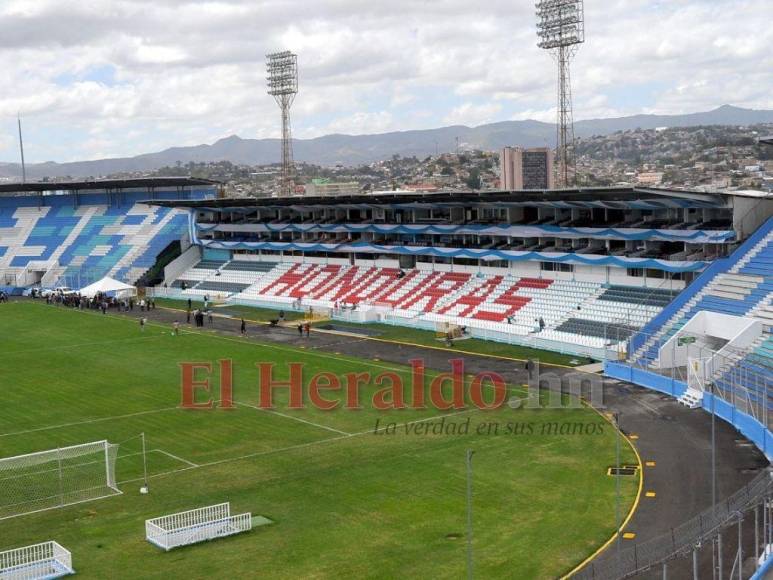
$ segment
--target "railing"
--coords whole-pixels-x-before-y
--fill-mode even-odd
[[[772,531],[769,516],[771,509],[770,501],[773,496],[773,471],[765,469],[750,482],[725,500],[717,503],[686,522],[651,540],[637,544],[623,551],[617,552],[610,550],[599,560],[591,563],[572,577],[579,580],[592,579],[625,579],[647,571],[655,567],[666,565],[669,561],[691,553],[705,545],[711,545],[713,540],[725,529],[736,524],[742,519],[745,512],[761,507],[769,513],[763,518],[762,545],[767,546],[771,543]],[[754,548],[756,557],[759,557],[759,540]],[[759,527],[759,520],[755,515],[755,528]],[[725,571],[730,569],[730,562]]]
[[[0,553],[0,578],[11,580],[35,580],[45,578],[56,578],[66,575],[73,574],[71,553],[55,541],[47,542],[6,551]]]
[[[165,550],[252,530],[252,516],[248,513],[231,516],[229,503],[223,503],[160,517],[146,521],[146,540]]]

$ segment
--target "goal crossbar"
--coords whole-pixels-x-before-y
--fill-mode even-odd
[[[0,459],[0,520],[103,498],[121,493],[116,483],[115,468],[118,446],[103,440],[89,443],[36,452]]]

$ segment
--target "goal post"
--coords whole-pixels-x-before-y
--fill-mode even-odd
[[[0,459],[0,520],[103,498],[121,493],[117,486],[115,472],[118,446],[105,440]]]

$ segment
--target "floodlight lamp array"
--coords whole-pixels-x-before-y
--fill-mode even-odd
[[[537,27],[537,33],[540,40],[538,47],[545,49],[551,49],[579,44],[584,42],[584,19],[583,0],[539,0],[536,5],[536,12],[538,20]]]
[[[297,55],[285,50],[284,52],[273,53],[266,56],[267,62],[266,64],[267,72],[268,94],[274,96],[293,95],[298,92],[298,82]]]

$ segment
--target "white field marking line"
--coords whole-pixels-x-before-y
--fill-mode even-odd
[[[275,343],[267,343],[259,340],[255,341],[248,339],[225,336],[214,331],[198,331],[180,328],[180,334],[197,336],[207,338],[215,338],[247,346],[256,346],[283,352],[314,357],[339,361],[343,359],[350,363],[361,362],[366,362],[368,367],[378,368],[398,372],[411,373],[411,366],[403,364],[399,367],[380,364],[363,358],[359,358],[353,355],[340,355],[327,354],[318,350],[326,345],[318,345],[312,348],[304,349],[279,345]],[[132,322],[128,317],[117,314],[102,315],[97,312],[86,310],[80,312],[94,316],[103,317],[107,316],[114,320],[121,320],[127,322]],[[146,325],[167,329],[171,327],[168,325],[149,321]],[[436,369],[425,369],[425,372],[434,373],[444,372]],[[516,387],[509,387],[514,390],[523,390]],[[416,349],[421,349],[421,345],[416,345]],[[368,340],[361,337],[360,341]]]
[[[161,449],[152,449],[151,451],[157,452],[165,455],[173,459],[183,463],[187,464],[192,467],[199,467],[199,465],[195,463],[175,455]]]
[[[378,429],[371,429],[364,431],[294,445],[276,449],[271,449],[267,450],[200,464],[196,467],[187,467],[151,475],[147,479],[152,479],[192,470],[220,465],[264,456],[273,454],[286,452],[332,442],[339,441],[378,432],[387,428],[386,426]],[[476,408],[470,408],[442,415],[438,415],[404,423],[398,425],[398,430],[401,428],[405,429],[409,425],[411,425],[476,411],[480,410]],[[119,482],[121,484],[132,483],[145,480],[143,478],[136,478]]]
[[[187,334],[205,337],[213,337],[247,346],[253,345],[276,350],[282,352],[301,354],[298,348],[286,347],[279,345],[260,342],[255,343],[248,340],[234,338],[222,335],[189,330],[181,330],[181,334]],[[383,365],[364,359],[358,359],[352,356],[347,356],[343,359],[349,362],[365,362],[367,366],[397,372],[410,373],[411,369],[408,365],[394,366]],[[317,351],[311,353],[307,350],[304,354],[324,359],[341,360],[342,357]],[[60,426],[48,427],[23,432],[7,434],[0,434],[0,437],[76,425],[83,423],[74,423]],[[122,316],[110,314],[111,319],[128,321],[128,319]],[[84,423],[100,421],[131,416],[131,415],[86,421]],[[510,391],[523,392],[523,388],[512,386],[507,389]],[[78,311],[97,316],[105,316],[95,312],[85,311]],[[163,411],[178,408],[174,407],[155,411],[148,411],[140,414]],[[149,325],[167,328],[169,326],[149,322]],[[344,432],[323,426],[317,426],[344,434]],[[436,373],[431,369],[425,369],[432,373]],[[493,386],[486,383],[487,388]],[[289,416],[289,418],[297,419]]]
[[[271,409],[267,409],[241,402],[235,401],[235,404],[261,411],[266,412],[299,422],[330,431],[343,435],[351,435],[353,434],[343,431],[324,425],[316,423]]]
[[[4,351],[2,356],[30,353],[35,353],[43,351],[56,351],[77,348],[127,342],[138,342],[142,340],[157,339],[164,335],[147,335],[129,338],[90,342],[61,345],[53,347],[44,347],[11,351]]]
[[[179,407],[168,407],[160,409],[143,411],[139,412],[122,415],[90,419],[74,422],[43,427],[14,432],[0,434],[0,438],[26,434],[75,426],[114,420],[164,412],[179,409]]]
[[[306,356],[339,361],[343,360],[348,363],[364,363],[367,367],[378,368],[399,373],[412,374],[412,369],[409,365],[391,366],[377,363],[364,358],[359,358],[353,355],[339,355],[327,354],[314,348],[308,349],[302,349],[298,347],[289,347],[257,341],[253,342],[248,339],[240,339],[221,335],[189,330],[181,330],[181,334],[187,334],[218,339],[237,343],[246,346],[252,346],[276,350],[282,352],[293,353]],[[437,369],[425,368],[425,377],[432,378],[438,374],[445,372]],[[525,392],[525,388],[507,384],[508,391]],[[472,379],[472,375],[465,373],[465,383]],[[487,381],[483,386],[492,387]]]

